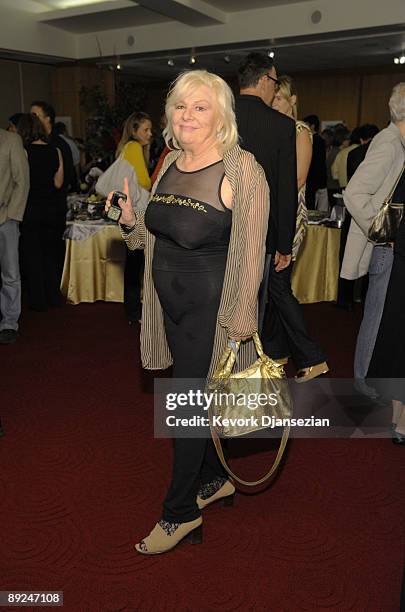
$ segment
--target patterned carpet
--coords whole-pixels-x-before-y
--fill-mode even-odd
[[[204,512],[204,542],[200,547],[184,543],[168,555],[145,558],[133,552],[133,544],[155,524],[171,470],[171,441],[153,439],[152,376],[140,370],[137,330],[127,327],[120,304],[100,304],[69,306],[47,313],[24,313],[20,339],[14,346],[0,347],[1,383],[0,412],[7,435],[0,439],[0,590],[64,590],[64,610],[72,612],[258,610],[277,612],[317,611],[398,612],[404,555],[405,451],[388,440],[292,440],[281,473],[271,487],[259,494],[238,494],[234,508],[212,507]],[[305,307],[307,319],[329,355],[333,376],[350,376],[355,335],[361,313],[338,312],[332,305],[324,304]],[[263,451],[234,459],[233,465],[247,476],[256,476],[269,464],[269,451]]]

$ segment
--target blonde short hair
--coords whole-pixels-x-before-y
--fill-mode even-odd
[[[280,93],[285,99],[289,100],[293,95],[297,96],[297,93],[291,77],[287,75],[283,75],[278,78],[279,84],[277,88],[277,93]],[[292,105],[292,110],[294,119],[297,120],[297,102]]]
[[[174,136],[171,119],[173,110],[176,104],[182,99],[200,86],[204,85],[210,88],[215,94],[218,105],[219,115],[223,126],[218,135],[218,140],[222,147],[223,151],[229,150],[238,143],[238,134],[234,108],[234,96],[229,86],[222,78],[217,75],[204,70],[189,70],[180,74],[171,85],[167,97],[165,109],[167,120],[167,125],[163,132],[166,143],[169,148],[181,149]]]

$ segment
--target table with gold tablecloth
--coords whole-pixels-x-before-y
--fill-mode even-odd
[[[104,301],[123,302],[123,294],[125,251],[125,245],[117,225],[109,225],[100,229],[88,238],[79,240],[66,239],[66,255],[61,287],[63,293],[69,303]],[[336,300],[339,271],[339,258],[340,230],[316,225],[310,225],[295,264],[292,279],[292,288],[298,300],[303,304],[316,302]]]
[[[333,301],[337,299],[339,272],[340,229],[318,225],[309,225],[295,264],[292,276],[292,289],[299,302],[305,304],[326,301]]]
[[[66,252],[61,285],[61,291],[69,303],[76,304],[83,302],[94,302],[98,300],[117,302],[123,302],[124,271],[125,253],[125,245],[117,225],[107,225],[86,239],[66,239]]]

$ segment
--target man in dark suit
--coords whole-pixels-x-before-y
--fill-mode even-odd
[[[283,360],[292,354],[302,356],[302,362],[298,364],[299,369],[309,368],[324,359],[315,343],[309,338],[299,305],[291,290],[292,256],[292,245],[295,233],[298,197],[297,192],[296,133],[295,122],[285,115],[273,110],[270,106],[275,93],[275,87],[278,83],[276,71],[272,60],[268,55],[260,53],[250,53],[240,66],[238,73],[240,89],[240,95],[236,97],[236,114],[241,147],[251,152],[264,169],[270,190],[270,212],[266,246],[267,251],[265,270],[261,291],[259,313],[259,331],[263,329],[262,338],[265,350],[272,358]]]

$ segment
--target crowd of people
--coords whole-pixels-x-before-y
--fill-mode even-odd
[[[250,53],[238,68],[239,94],[235,97],[223,78],[203,70],[192,70],[180,75],[171,86],[166,102],[162,136],[154,144],[153,164],[150,157],[154,132],[150,115],[136,111],[126,120],[115,156],[133,166],[139,185],[151,194],[145,213],[136,211],[125,180],[126,201],[121,199],[120,229],[127,248],[125,271],[125,310],[130,324],[141,320],[141,355],[143,367],[151,370],[173,368],[173,377],[207,379],[212,373],[228,341],[241,343],[237,368],[244,369],[253,362],[256,354],[252,336],[259,330],[266,353],[281,365],[293,361],[298,384],[329,372],[326,354],[308,332],[301,308],[291,289],[291,274],[306,231],[309,209],[329,210],[341,195],[348,210],[341,235],[341,280],[337,305],[350,309],[354,299],[353,281],[368,276],[368,291],[356,351],[354,373],[361,390],[393,401],[393,441],[405,444],[405,393],[400,385],[375,389],[366,376],[400,379],[404,374],[403,334],[405,310],[405,220],[401,225],[394,244],[375,245],[368,240],[368,231],[374,217],[389,194],[395,202],[405,202],[405,83],[397,85],[390,98],[391,124],[381,131],[368,124],[350,131],[343,123],[322,131],[317,115],[298,119],[298,94],[290,76],[278,76],[272,58],[265,54]],[[55,124],[54,108],[42,101],[33,101],[30,113],[10,118],[10,132],[0,131],[0,149],[8,152],[0,178],[0,263],[2,272],[0,342],[7,345],[17,339],[21,297],[18,238],[21,230],[21,266],[29,307],[40,311],[59,305],[67,192],[75,189],[80,178],[80,152],[63,125]],[[135,546],[142,555],[167,552],[188,535],[201,540],[202,508],[219,499],[231,499],[236,490],[221,466],[211,439],[175,439],[173,474],[160,518],[151,533]],[[143,302],[140,297],[143,276]]]

